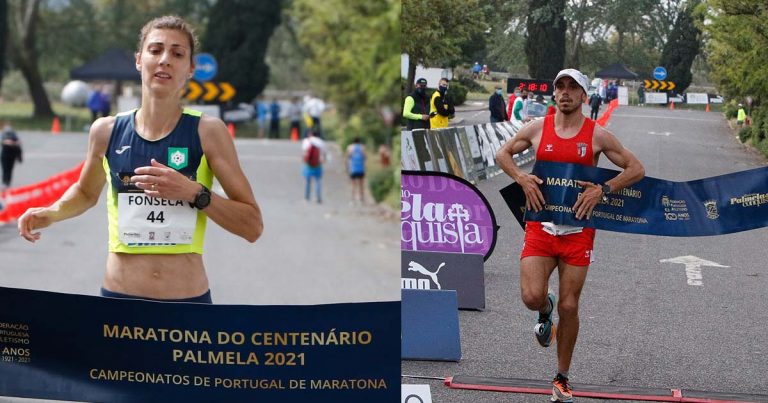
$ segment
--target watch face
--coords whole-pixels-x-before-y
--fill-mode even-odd
[[[202,192],[197,195],[197,197],[195,201],[195,205],[198,209],[202,209],[208,206],[210,203],[211,198],[209,193],[205,192]]]

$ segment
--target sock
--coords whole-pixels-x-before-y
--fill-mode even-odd
[[[568,377],[568,371],[558,371],[558,374],[567,379]]]
[[[546,299],[547,303],[547,307],[543,313],[545,315],[547,315],[551,313],[553,309],[550,298],[548,296]]]

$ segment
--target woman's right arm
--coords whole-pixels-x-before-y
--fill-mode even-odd
[[[96,204],[106,181],[106,176],[102,164],[102,159],[106,152],[109,139],[114,122],[114,117],[99,118],[92,124],[89,135],[89,145],[85,163],[81,172],[79,180],[75,183],[64,193],[60,199],[48,207],[29,208],[18,220],[18,227],[20,235],[31,243],[40,239],[40,232],[32,232],[38,229],[44,228],[56,222],[80,215]]]

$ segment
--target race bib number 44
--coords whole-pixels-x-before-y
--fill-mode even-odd
[[[170,200],[152,197],[142,193],[118,193],[118,227],[120,241],[129,246],[154,246],[192,243],[197,217],[197,210],[188,203],[180,200]]]

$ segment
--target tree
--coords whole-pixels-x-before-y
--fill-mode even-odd
[[[5,68],[6,60],[6,47],[8,32],[8,9],[7,0],[0,0],[0,90],[2,87],[2,80]]]
[[[565,60],[565,42],[566,26],[564,17],[565,7],[565,0],[551,0],[545,1],[529,0],[529,12],[527,22],[528,36],[525,47],[530,76],[537,79],[554,79],[558,71],[563,68]]]
[[[269,68],[265,62],[265,56],[269,40],[275,28],[281,23],[281,1],[270,1],[229,0],[218,1],[211,9],[202,48],[216,57],[219,70],[215,79],[229,82],[238,90],[234,101],[249,102],[264,91],[269,75]]]
[[[406,91],[410,92],[414,83],[416,66],[420,64],[427,66],[437,66],[443,63],[452,64],[459,60],[463,59],[462,47],[479,33],[486,31],[486,24],[482,7],[479,0],[402,0],[402,15],[400,19],[402,27],[402,52],[409,55],[407,86]]]
[[[396,109],[400,101],[399,87],[400,43],[400,0],[382,0],[355,2],[340,0],[327,0],[323,2],[312,0],[295,0],[290,13],[296,21],[298,39],[306,51],[305,69],[313,88],[337,107],[343,125],[352,120],[365,123],[356,128],[357,132],[351,130],[345,131],[355,134],[368,134],[378,143],[385,142],[391,134],[391,129],[386,129],[380,112],[383,108]]]
[[[694,0],[689,2],[683,11],[679,13],[673,29],[664,47],[660,61],[660,65],[666,67],[668,74],[667,80],[675,83],[677,92],[682,92],[686,90],[692,81],[692,75],[691,68],[694,60],[699,52],[701,40],[701,31],[697,27],[693,18],[692,13],[698,2]]]
[[[14,64],[19,67],[27,83],[34,107],[33,116],[37,118],[53,117],[54,114],[44,87],[38,64],[38,54],[36,38],[36,32],[40,0],[22,0],[11,3],[11,32],[9,44]]]

